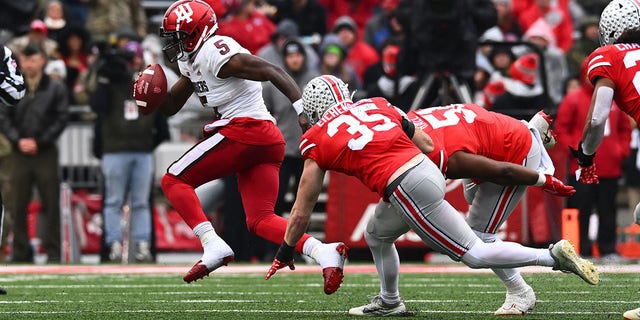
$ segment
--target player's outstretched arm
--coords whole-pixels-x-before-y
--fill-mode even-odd
[[[322,188],[325,171],[319,167],[317,163],[311,159],[306,159],[304,165],[303,172],[300,179],[295,201],[292,208],[284,238],[285,242],[292,245],[296,244],[307,230],[312,212]]]
[[[606,124],[612,105],[615,88],[613,81],[607,78],[599,78],[596,82],[587,117],[583,131],[582,142],[583,152],[588,155],[593,155],[603,139]]]
[[[303,172],[301,176],[295,202],[292,208],[283,242],[277,252],[273,262],[264,279],[268,279],[279,270],[288,266],[291,270],[295,269],[293,262],[293,252],[296,244],[307,230],[312,212],[322,188],[325,171],[320,168],[315,161],[311,159],[305,160]]]
[[[257,81],[269,81],[285,95],[291,102],[296,112],[299,116],[299,124],[303,131],[308,130],[310,126],[309,122],[302,112],[301,93],[299,88],[294,79],[289,76],[283,69],[259,57],[250,54],[238,53],[231,58],[221,68],[217,75],[218,77],[223,78],[233,77]]]
[[[259,57],[250,54],[238,53],[231,58],[220,69],[217,75],[220,78],[224,78],[233,77],[257,81],[270,81],[293,103],[301,98],[301,93],[295,81],[281,68]]]
[[[415,131],[412,138],[411,138],[414,143],[422,152],[426,154],[431,152],[434,148],[434,145],[432,140],[430,136],[421,129],[417,127],[415,127]]]
[[[171,88],[168,92],[163,102],[159,107],[160,112],[167,116],[175,115],[184,105],[188,99],[194,92],[194,87],[190,79],[182,75],[175,84]]]
[[[497,161],[481,156],[462,151],[458,151],[449,157],[447,168],[447,177],[454,179],[465,178],[471,178],[503,185],[527,185],[540,186],[546,191],[553,194],[561,196],[569,196],[575,193],[574,187],[566,185],[561,181],[551,175],[539,173],[529,168],[508,162]]]

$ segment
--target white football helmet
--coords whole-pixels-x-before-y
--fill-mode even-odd
[[[311,125],[316,124],[326,111],[335,106],[342,103],[350,103],[352,101],[348,87],[343,81],[336,77],[331,75],[322,75],[310,80],[303,90],[302,98],[303,104],[303,110],[309,119]]]
[[[639,0],[612,0],[605,8],[600,16],[599,27],[599,37],[601,45],[607,45],[614,44],[617,39],[621,36],[623,32],[629,29],[640,27],[640,4]]]

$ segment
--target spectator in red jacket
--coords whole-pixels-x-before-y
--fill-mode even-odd
[[[631,126],[628,116],[615,106],[611,110],[605,131],[605,135],[595,157],[596,171],[599,178],[599,184],[585,184],[576,182],[576,178],[573,174],[578,168],[577,161],[571,161],[568,145],[576,149],[581,139],[584,125],[593,92],[593,87],[586,79],[586,68],[584,64],[580,79],[582,87],[567,94],[558,108],[555,123],[555,129],[560,150],[567,150],[567,160],[570,164],[568,183],[574,186],[578,192],[568,199],[567,207],[579,208],[580,234],[580,254],[585,257],[592,257],[592,244],[589,238],[589,226],[592,210],[595,206],[599,220],[597,242],[599,251],[603,262],[619,262],[621,259],[616,250],[617,207],[615,201],[618,190],[618,181],[622,174],[622,164],[630,153]]]
[[[276,28],[275,24],[269,20],[267,16],[257,9],[255,0],[243,0],[237,8],[232,8],[229,10],[230,16],[219,23],[218,35],[223,35],[233,37],[240,45],[249,50],[252,54],[256,54],[262,47],[270,42],[271,34],[275,32]]]
[[[379,54],[373,47],[362,40],[358,35],[357,27],[354,20],[348,16],[343,16],[338,19],[333,27],[332,32],[338,36],[348,51],[345,63],[351,66],[356,72],[360,80],[362,80],[365,70],[369,67],[379,62],[380,58]]]
[[[556,46],[562,50],[565,54],[573,45],[573,23],[567,10],[563,9],[560,5],[554,5],[551,0],[535,0],[534,5],[530,6],[521,13],[519,17],[519,22],[525,33],[537,20],[542,19],[551,27],[556,40]]]
[[[364,31],[364,27],[373,14],[375,8],[380,4],[381,0],[319,0],[319,2],[327,8],[327,26],[331,26],[335,25],[338,19],[343,16],[350,16],[354,21],[357,27],[358,36],[362,36]]]

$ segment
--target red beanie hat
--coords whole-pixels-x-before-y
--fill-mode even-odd
[[[535,53],[530,53],[520,57],[511,65],[510,70],[510,75],[512,79],[518,80],[524,83],[529,85],[533,85],[536,79],[538,68],[538,57]]]

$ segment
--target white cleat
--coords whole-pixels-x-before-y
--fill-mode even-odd
[[[577,255],[574,248],[568,240],[561,240],[556,243],[551,245],[550,248],[551,255],[556,263],[553,269],[576,274],[589,284],[595,285],[599,283],[599,272],[591,261],[581,258]]]
[[[184,281],[188,283],[201,279],[220,267],[225,266],[230,262],[234,261],[234,253],[230,246],[221,238],[217,238],[206,245],[204,249],[204,253],[202,257],[187,273],[183,278]]]
[[[624,319],[627,320],[640,320],[640,308],[637,308],[632,310],[626,311],[623,315]]]
[[[349,248],[342,242],[335,243],[327,243],[329,244],[321,243],[315,247],[311,255],[322,268],[324,281],[324,290],[325,294],[329,295],[335,292],[339,289],[344,277],[343,272],[345,262],[348,257],[348,252]]]
[[[536,298],[534,290],[529,286],[527,286],[526,290],[521,293],[517,294],[511,294],[507,293],[506,298],[504,303],[494,314],[498,316],[502,316],[523,315],[528,311],[533,309],[536,303]]]
[[[413,312],[407,311],[406,307],[402,301],[395,303],[391,304],[385,303],[379,295],[373,298],[370,303],[359,307],[351,308],[348,313],[355,316],[373,316],[380,317],[393,316],[397,317],[402,316],[410,316],[414,315]]]

